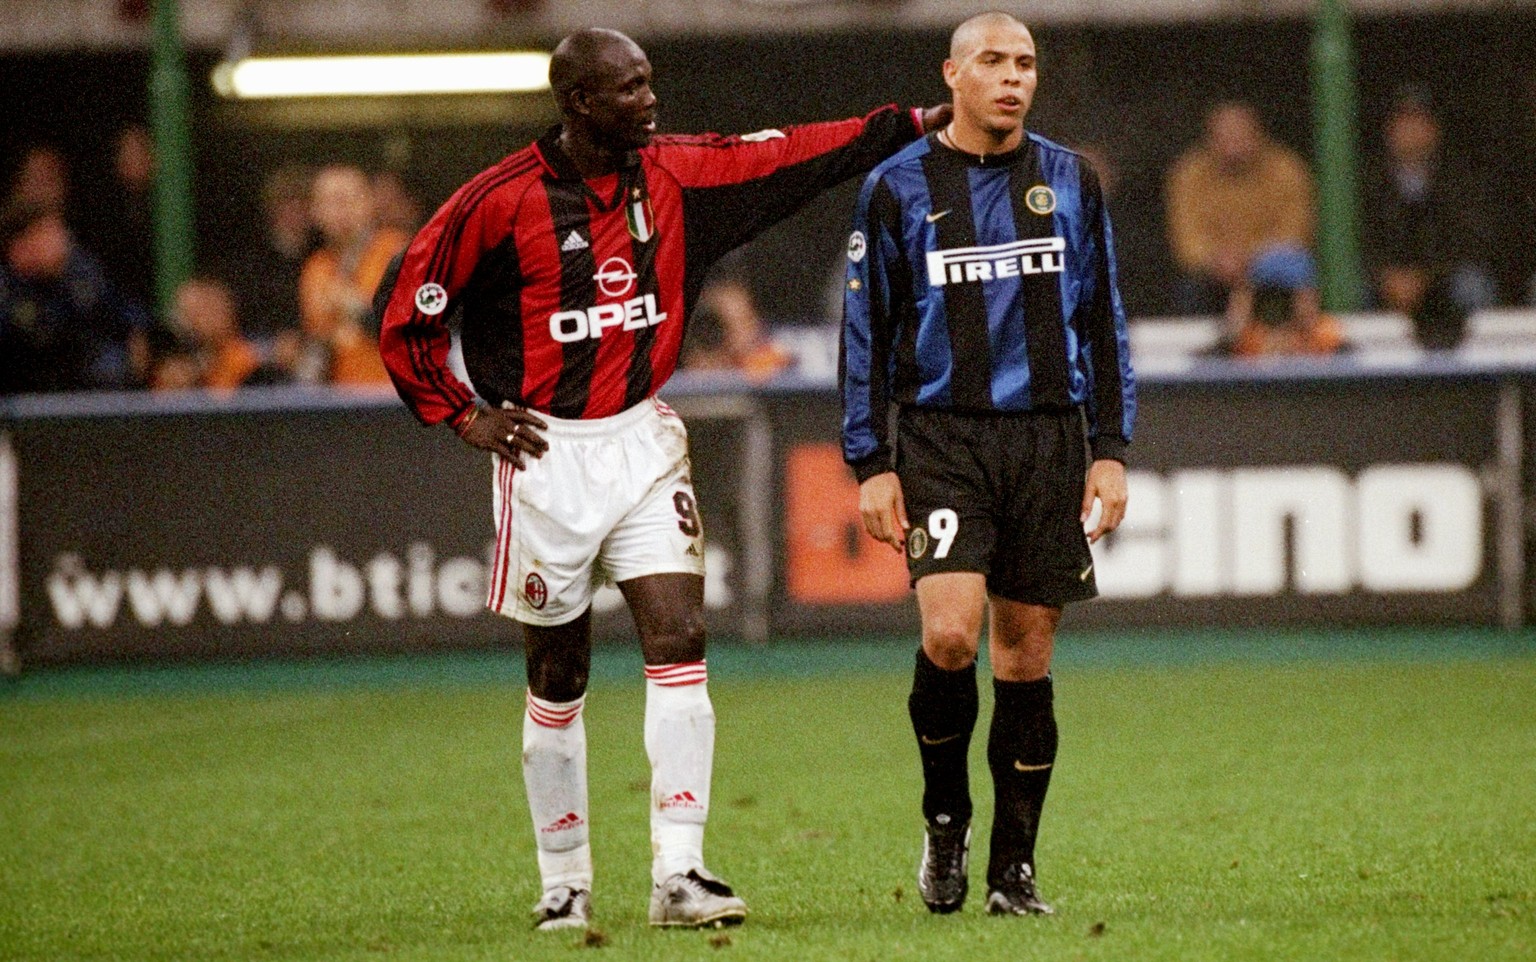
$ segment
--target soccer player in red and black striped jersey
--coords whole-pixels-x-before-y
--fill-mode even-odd
[[[688,317],[709,267],[720,257],[845,179],[860,174],[948,118],[948,105],[925,112],[884,107],[864,117],[736,136],[657,136],[650,62],[633,40],[610,30],[586,30],[564,39],[552,57],[550,79],[564,122],[462,187],[417,235],[380,287],[381,351],[401,396],[424,424],[449,423],[468,444],[492,452],[497,540],[488,605],[522,623],[529,676],[522,759],[545,894],[533,911],[539,929],[581,927],[589,919],[592,870],[587,828],[586,749],[581,715],[590,661],[590,600],[600,579],[616,581],[637,623],[647,680],[645,742],[651,761],[652,925],[693,926],[741,922],[747,909],[730,887],[704,869],[702,852],[713,756],[714,716],[706,690],[702,530],[688,472],[686,432],[674,412],[655,397],[675,369]],[[470,388],[449,370],[450,318],[457,318]]]

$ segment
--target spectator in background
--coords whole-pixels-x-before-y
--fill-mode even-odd
[[[151,387],[157,390],[196,388],[230,391],[256,380],[264,370],[260,350],[242,336],[234,298],[226,283],[207,275],[197,275],[182,284],[176,292],[168,347],[156,361],[151,378]],[[260,378],[265,384],[277,379],[269,372]]]
[[[1260,252],[1253,258],[1243,279],[1232,291],[1227,314],[1231,354],[1242,357],[1289,355],[1331,355],[1344,347],[1342,329],[1337,319],[1322,313],[1316,264],[1306,249],[1298,246],[1277,246]]]
[[[1365,172],[1362,247],[1376,305],[1411,317],[1420,342],[1429,347],[1452,347],[1461,339],[1468,315],[1495,302],[1496,292],[1491,270],[1484,258],[1487,252],[1486,232],[1492,220],[1480,198],[1482,179],[1464,163],[1444,156],[1441,128],[1427,99],[1420,91],[1406,90],[1394,102],[1383,124],[1384,156]]]
[[[690,322],[689,336],[684,349],[683,366],[685,370],[736,370],[753,383],[765,381],[789,366],[792,358],[767,336],[750,291],[744,282],[734,277],[710,282],[701,293]]]
[[[262,233],[257,243],[239,253],[237,263],[226,265],[223,274],[229,278],[241,318],[243,333],[254,342],[297,357],[300,352],[299,281],[305,261],[315,248],[310,192],[313,176],[310,170],[298,165],[284,165],[267,176],[262,189]],[[317,369],[309,380],[322,380],[326,372]]]
[[[374,195],[378,222],[381,227],[390,228],[413,235],[423,222],[421,204],[408,188],[400,174],[394,171],[384,171],[374,175],[371,182]]]
[[[52,146],[39,145],[30,148],[24,153],[11,183],[7,198],[56,211],[68,219],[70,198],[68,166],[61,152]]]
[[[1251,105],[1232,101],[1217,106],[1207,115],[1205,139],[1178,159],[1167,180],[1166,200],[1169,235],[1175,261],[1181,273],[1179,295],[1181,310],[1197,314],[1218,314],[1225,308],[1231,291],[1241,282],[1255,253],[1279,245],[1311,246],[1315,227],[1314,184],[1302,157],[1269,139]]]
[[[106,276],[98,260],[78,247],[57,208],[14,199],[0,211],[0,353],[0,394],[126,388],[142,385],[144,376],[144,337],[151,323],[141,307],[120,293]]]
[[[115,141],[110,192],[95,221],[96,226],[90,238],[111,280],[126,294],[146,306],[155,304],[153,193],[155,166],[152,140],[144,125],[134,124],[121,129]]]
[[[360,168],[334,164],[317,172],[312,189],[312,216],[321,233],[322,245],[305,262],[300,279],[300,313],[305,332],[312,342],[325,346],[329,359],[329,382],[343,385],[386,384],[390,381],[378,351],[376,330],[370,330],[372,296],[391,260],[410,240],[402,231],[379,226],[370,180]]]

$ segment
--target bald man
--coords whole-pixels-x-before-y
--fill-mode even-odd
[[[652,926],[739,924],[748,911],[741,897],[703,866],[703,837],[710,799],[715,720],[707,690],[703,600],[705,541],[689,471],[686,432],[677,415],[656,396],[675,369],[688,318],[710,265],[826,189],[864,171],[947,119],[947,107],[926,112],[884,107],[862,118],[761,131],[743,136],[660,136],[651,65],[634,41],[611,30],[584,30],[560,42],[549,75],[563,121],[534,143],[471,180],[423,228],[379,287],[383,355],[401,396],[424,424],[449,424],[468,445],[491,453],[496,543],[488,606],[521,623],[529,675],[522,758],[544,892],[534,910],[535,925],[546,930],[588,925],[592,883],[583,710],[590,660],[590,602],[599,583],[615,581],[636,621],[647,686],[644,738],[651,763]],[[470,388],[448,370],[449,318],[458,318]]]
[[[987,619],[995,702],[987,748],[995,799],[988,872],[987,912],[1002,915],[1051,914],[1035,883],[1035,841],[1058,745],[1050,664],[1062,607],[1097,594],[1089,543],[1117,527],[1127,505],[1124,461],[1135,412],[1134,384],[1110,225],[1098,179],[1084,158],[1023,128],[1038,82],[1035,44],[1026,26],[1004,13],[970,18],[955,31],[942,74],[953,93],[954,120],[875,168],[859,197],[848,253],[843,346],[844,454],[860,482],[859,506],[868,533],[904,552],[919,604],[922,636],[908,705],[923,770],[925,835],[917,885],[927,907],[938,914],[959,911],[965,902],[972,812],[967,757],[978,713],[976,663],[983,620]],[[897,404],[896,437],[888,436],[889,405]],[[1101,509],[1090,534],[1083,530],[1097,502]]]

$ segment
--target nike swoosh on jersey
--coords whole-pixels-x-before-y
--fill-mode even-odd
[[[931,212],[925,216],[925,220],[929,223],[933,223],[952,212],[952,209],[947,209],[936,213]]]
[[[1079,581],[1085,582],[1093,570],[1095,564],[1090,563],[1079,576]]]

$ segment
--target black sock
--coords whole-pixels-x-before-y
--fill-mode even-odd
[[[967,756],[978,713],[978,700],[975,663],[957,671],[947,671],[938,667],[919,648],[909,702],[909,713],[918,741],[924,776],[923,813],[926,821],[944,824],[964,824],[970,820],[972,812],[968,775]]]
[[[1034,850],[1041,814],[1057,751],[1058,735],[1054,714],[1052,680],[1049,676],[1033,682],[1010,682],[994,679],[995,704],[988,746],[988,760],[994,783],[995,807],[988,875],[989,884],[996,888],[1008,866],[1022,862],[1034,866]]]

